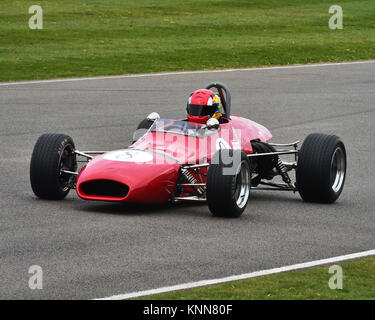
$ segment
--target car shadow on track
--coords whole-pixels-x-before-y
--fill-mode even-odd
[[[77,207],[78,210],[88,212],[100,214],[122,215],[131,216],[139,215],[166,214],[170,215],[177,214],[181,215],[200,216],[209,216],[209,211],[207,205],[203,203],[182,203],[150,204],[135,204],[119,203],[91,202],[93,203],[85,202]]]
[[[299,195],[298,194],[294,194],[290,192],[280,191],[271,192],[263,191],[265,192],[259,191],[252,191],[250,197],[248,205],[249,203],[256,201],[261,201],[265,203],[269,201],[273,202],[288,203],[299,203],[303,202]]]
[[[80,200],[74,195],[69,196],[62,201],[55,201],[41,200],[28,195],[25,200],[30,201],[31,197],[36,203],[49,205],[54,204],[57,208],[63,203],[68,208],[74,211],[82,211],[88,214],[96,214],[119,215],[127,216],[158,215],[177,215],[190,217],[213,218],[206,203],[196,202],[183,202],[159,204],[136,204]],[[268,192],[252,191],[246,210],[264,210],[273,209],[277,207],[289,206],[289,210],[293,208],[298,209],[314,206],[326,206],[325,204],[307,203],[302,200],[298,194],[282,192]],[[334,205],[340,205],[340,202]]]
[[[196,217],[207,217],[212,219],[213,217],[206,203],[190,202],[183,202],[160,204],[135,204],[123,203],[89,202],[85,201],[76,206],[77,210],[84,211],[88,213],[119,215],[130,216],[151,215],[155,214],[160,215],[168,214],[169,215],[176,215]],[[248,204],[248,209],[255,205],[264,207],[265,210],[271,203],[272,206],[286,204],[298,207],[305,204],[298,195],[289,195],[280,192],[272,193],[265,193],[253,192]]]

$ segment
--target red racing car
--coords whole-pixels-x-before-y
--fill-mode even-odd
[[[251,190],[277,190],[299,192],[303,200],[310,202],[332,203],[337,200],[344,186],[346,171],[346,152],[344,144],[338,136],[315,133],[308,135],[299,150],[298,145],[299,141],[287,144],[276,144],[270,142],[272,135],[265,127],[253,121],[231,114],[231,95],[227,86],[221,83],[211,83],[205,88],[216,92],[220,98],[223,108],[223,114],[220,120],[210,118],[204,123],[181,120],[163,119],[155,112],[142,121],[135,132],[132,145],[124,149],[112,151],[78,151],[71,137],[63,134],[43,134],[37,141],[33,151],[30,167],[30,179],[33,192],[41,199],[63,199],[71,189],[75,189],[79,197],[86,200],[92,200],[137,203],[157,203],[183,201],[205,201],[214,216],[237,217],[241,215],[247,205]],[[288,161],[281,160],[281,157],[289,157]],[[84,161],[84,166],[78,166]]]

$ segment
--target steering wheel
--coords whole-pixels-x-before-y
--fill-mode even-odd
[[[175,122],[171,122],[173,123],[166,124],[163,129],[166,130],[178,129],[181,130],[185,128],[186,126],[186,124],[184,124],[184,127],[181,127],[181,123],[177,123],[177,125]]]
[[[180,130],[182,129],[180,125],[170,124],[172,125],[168,125],[163,128],[164,130],[168,131],[174,129],[180,129]]]
[[[204,88],[207,89],[216,88],[219,94],[225,113],[225,117],[229,119],[230,119],[231,111],[231,94],[229,89],[225,84],[218,82],[212,82],[214,83],[210,83]]]

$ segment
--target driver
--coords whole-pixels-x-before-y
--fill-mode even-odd
[[[187,116],[189,121],[194,122],[205,124],[208,119],[213,118],[220,120],[223,115],[224,111],[221,101],[220,97],[212,91],[207,89],[200,89],[193,92],[190,96],[187,103]]]

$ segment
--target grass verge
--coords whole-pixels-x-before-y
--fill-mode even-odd
[[[328,9],[333,4],[331,0],[263,0],[183,0],[105,0],[40,0],[37,4],[43,8],[43,30],[29,30],[28,21],[32,15],[28,13],[28,8],[36,3],[30,0],[1,0],[0,8],[0,81],[55,78],[184,70],[212,69],[334,61],[375,59],[375,2],[371,0],[340,0],[344,15],[343,30],[330,30],[328,26],[329,14]]]
[[[331,277],[335,275],[328,273],[329,266],[283,273],[237,281],[216,285],[184,290],[137,298],[145,300],[151,299],[156,300],[237,300],[329,300],[339,299],[342,300],[346,299],[357,300],[375,300],[375,257],[371,257],[349,262],[337,263],[342,267],[343,273],[343,288],[334,290],[330,289],[328,282]]]

